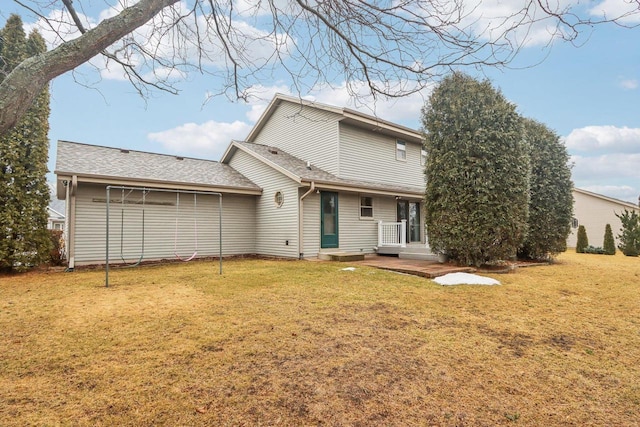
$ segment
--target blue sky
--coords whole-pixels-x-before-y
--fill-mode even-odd
[[[537,33],[541,39],[526,46],[508,69],[465,70],[477,78],[489,78],[518,109],[521,114],[546,124],[562,137],[572,157],[574,183],[578,187],[636,203],[640,194],[640,48],[640,28],[623,28],[612,25],[600,25],[582,35],[577,46],[556,41],[549,49],[542,32]],[[205,102],[209,90],[216,89],[216,83],[210,76],[193,74],[178,84],[180,95],[156,92],[145,102],[129,83],[120,79],[117,72],[107,72],[85,65],[54,80],[51,86],[50,170],[54,170],[56,141],[63,140],[212,159],[217,160],[231,139],[243,139],[274,93],[290,93],[290,82],[275,75],[273,81],[262,81],[256,92],[261,94],[249,103],[229,101],[226,97],[217,97]],[[430,93],[426,90],[406,98],[368,103],[364,111],[419,130],[421,108]],[[303,96],[330,104],[361,109],[353,103],[339,81],[333,89],[317,89]],[[18,5],[10,1],[10,7],[0,10],[0,26],[11,12],[19,13],[30,29],[37,20]],[[624,0],[604,0],[589,3],[605,11],[625,6]],[[106,7],[105,3],[93,2],[87,18],[98,22]],[[637,14],[628,24],[640,24]]]

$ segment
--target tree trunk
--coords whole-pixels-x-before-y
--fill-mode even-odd
[[[29,58],[16,67],[0,84],[0,135],[16,124],[48,82],[54,78],[84,63],[121,38],[147,22],[164,8],[178,2],[180,0],[141,0],[136,4],[124,10],[116,16],[102,21],[99,25],[73,40],[62,44],[51,51]]]

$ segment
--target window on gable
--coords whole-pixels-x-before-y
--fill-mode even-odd
[[[363,218],[373,218],[373,198],[368,196],[361,196],[360,199],[360,217]]]
[[[406,161],[406,143],[402,141],[396,141],[396,159],[399,160]]]
[[[427,153],[425,149],[423,148],[421,151],[421,164],[422,166],[426,165]]]

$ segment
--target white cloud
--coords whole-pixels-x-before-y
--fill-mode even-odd
[[[632,154],[614,153],[591,157],[575,155],[571,157],[574,166],[572,170],[572,178],[576,187],[584,189],[634,203],[637,203],[640,192],[640,153]]]
[[[167,77],[167,64],[178,64],[178,74],[184,74],[185,70],[202,65],[220,71],[227,70],[231,66],[219,36],[212,27],[210,16],[192,14],[186,2],[182,1],[175,5],[165,8],[148,22],[112,45],[108,50],[116,55],[125,62],[133,64],[141,75],[150,76],[158,69],[160,81]],[[234,15],[230,17],[224,13],[218,17],[223,21],[234,20],[230,23],[224,22],[229,28],[227,45],[239,66],[240,74],[246,69],[250,73],[262,67],[269,67],[276,59],[285,60],[292,41],[287,34],[265,31],[250,23],[251,19],[257,25],[261,14],[259,1],[243,1],[243,10],[234,9]],[[46,20],[42,18],[32,24],[25,25],[26,32],[36,28],[41,32],[50,49],[56,47],[65,42],[76,38],[80,35],[66,9],[56,9],[49,12]],[[121,66],[113,61],[108,62],[99,55],[92,59],[91,65],[100,70],[100,78],[111,80],[126,80],[126,76]],[[136,0],[120,0],[114,5],[100,11],[97,19],[79,13],[80,19],[86,28],[93,28],[100,22],[116,15]],[[152,52],[157,63],[141,53],[142,49],[136,47],[137,43],[147,52]]]
[[[611,19],[619,19],[620,22],[624,24],[631,24],[640,23],[640,6],[636,1],[622,0],[603,0],[588,11],[593,16],[600,18]]]
[[[573,151],[588,152],[608,150],[620,153],[640,153],[640,128],[636,128],[608,126],[586,126],[586,127],[575,129],[565,138],[565,142],[568,149]]]
[[[640,153],[629,154],[625,153],[612,153],[595,156],[586,156],[574,155],[570,157],[574,165],[573,172],[573,176],[576,181],[583,181],[590,182],[592,186],[598,183],[629,180],[640,181]]]
[[[634,79],[625,79],[620,81],[620,85],[623,89],[630,90],[634,90],[638,88],[639,84],[638,80]]]
[[[463,18],[460,28],[469,29],[483,39],[493,42],[508,41],[513,47],[522,46],[546,46],[555,39],[562,36],[557,20],[549,16],[536,2],[493,0],[474,0],[462,2],[464,6]],[[544,5],[554,11],[560,11],[577,4],[576,0],[557,0],[551,4]]]
[[[632,187],[628,185],[622,185],[618,186],[612,185],[588,185],[583,187],[577,187],[585,190],[615,198],[621,200],[627,201],[633,203],[637,203],[640,193],[640,189]]]
[[[247,135],[251,128],[249,124],[239,121],[235,121],[232,123],[224,123],[212,121],[208,121],[201,124],[189,123],[170,129],[164,131],[149,133],[147,136],[150,141],[159,143],[165,148],[172,152],[199,158],[203,157],[218,160],[232,139],[242,139]]]
[[[80,31],[78,30],[66,9],[56,9],[50,10],[46,18],[39,18],[35,23],[24,23],[24,29],[27,34],[36,28],[45,40],[48,50],[56,47],[66,41],[73,40],[81,35]],[[95,19],[78,12],[78,17],[86,28],[92,28],[96,23]]]

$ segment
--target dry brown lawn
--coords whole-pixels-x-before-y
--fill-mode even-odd
[[[0,277],[0,425],[189,425],[481,426],[508,425],[547,426],[627,426],[640,425],[640,259],[567,253],[555,265],[520,269],[515,274],[493,275],[503,283],[495,287],[475,286],[441,287],[429,280],[362,267],[353,272],[340,271],[346,264],[259,260],[226,261],[224,276],[217,276],[216,264],[198,262],[113,271],[110,288],[103,287],[104,271],[44,272]]]

